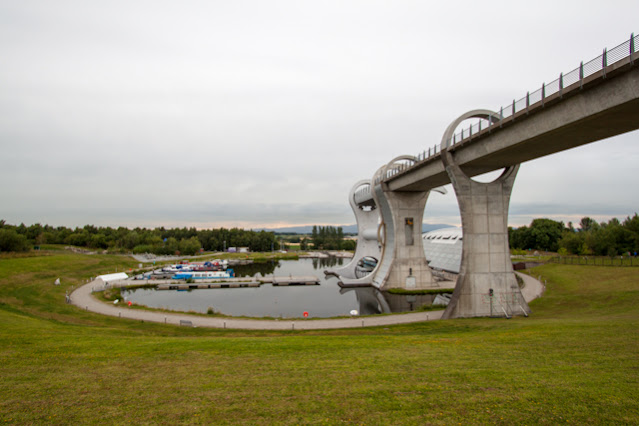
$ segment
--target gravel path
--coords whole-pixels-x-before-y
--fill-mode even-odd
[[[357,317],[337,319],[320,319],[306,320],[302,319],[288,320],[277,320],[243,319],[197,316],[177,313],[167,313],[133,309],[99,301],[91,294],[93,289],[104,289],[104,283],[98,279],[76,289],[71,295],[71,303],[81,308],[105,315],[167,324],[203,327],[237,329],[272,330],[311,330],[383,326],[427,321],[440,319],[444,310],[364,317]],[[531,277],[524,274],[519,274],[524,279],[525,287],[521,290],[527,302],[542,295],[544,289],[543,284]]]
[[[539,281],[533,277],[519,272],[515,272],[518,276],[522,278],[524,282],[524,286],[521,290],[522,294],[524,298],[528,303],[533,300],[540,297],[545,290],[545,286]]]

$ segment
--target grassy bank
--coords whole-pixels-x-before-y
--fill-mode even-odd
[[[307,332],[238,331],[183,328],[104,317],[64,304],[64,293],[94,275],[130,268],[138,263],[119,256],[90,256],[56,252],[38,255],[0,258],[0,421],[4,423],[120,423],[381,424],[558,424],[626,424],[639,422],[639,356],[639,272],[636,268],[584,267],[552,264],[533,270],[549,282],[544,297],[530,304],[534,313],[528,318],[455,320],[380,328]],[[53,281],[60,276],[63,285],[54,287]]]

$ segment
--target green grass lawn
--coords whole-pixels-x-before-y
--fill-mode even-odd
[[[0,257],[0,422],[22,424],[125,424],[183,423],[206,424],[560,424],[638,424],[639,416],[639,268],[589,267],[550,264],[533,270],[549,282],[544,297],[531,303],[533,313],[529,318],[452,320],[379,328],[298,332],[247,331],[182,328],[100,316],[63,303],[65,292],[94,275],[135,267],[138,263],[121,256],[79,255],[57,251],[24,256]],[[60,276],[63,285],[54,287],[53,281]]]

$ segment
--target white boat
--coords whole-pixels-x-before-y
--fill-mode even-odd
[[[203,271],[181,272],[176,274],[171,278],[176,279],[183,279],[187,280],[190,279],[196,280],[209,279],[219,279],[230,278],[234,277],[234,273],[233,269],[228,269],[224,271]]]

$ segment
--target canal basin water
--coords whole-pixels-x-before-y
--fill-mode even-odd
[[[321,285],[295,286],[274,286],[270,284],[264,284],[259,287],[215,289],[195,289],[187,291],[146,289],[123,290],[124,300],[150,307],[180,311],[205,313],[211,310],[217,313],[233,316],[286,318],[301,318],[307,312],[309,318],[325,318],[350,315],[351,311],[355,310],[362,315],[407,311],[432,302],[433,295],[406,296],[390,295],[371,288],[342,289],[337,284],[337,278],[324,276],[324,270],[340,265],[349,259],[330,258],[326,259],[304,259],[240,265],[234,268],[237,277],[272,276],[317,276]]]

